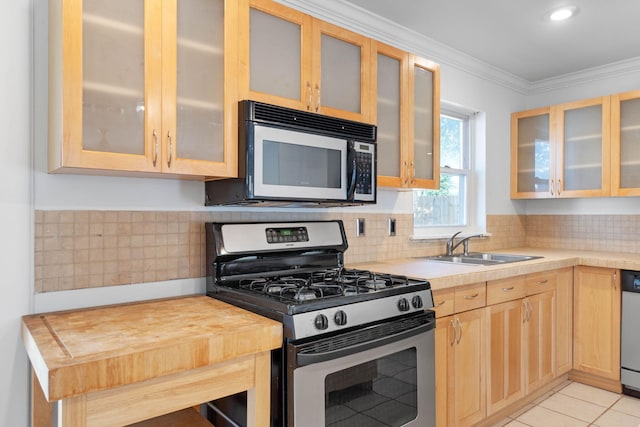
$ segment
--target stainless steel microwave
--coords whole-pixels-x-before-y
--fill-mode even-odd
[[[376,203],[377,190],[376,181],[376,126],[268,104],[246,100],[239,103],[239,177],[210,181],[205,184],[206,205],[248,205],[271,206],[293,205],[310,206],[340,206]]]

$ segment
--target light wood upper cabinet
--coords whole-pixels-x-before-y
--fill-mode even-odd
[[[372,56],[374,60],[372,70],[373,90],[372,99],[376,100],[376,108],[371,116],[378,127],[378,185],[383,187],[435,189],[439,187],[440,168],[439,161],[440,134],[439,123],[440,110],[439,93],[439,66],[435,63],[381,43],[374,42]]]
[[[579,266],[574,269],[574,351],[573,367],[577,370],[620,383],[620,333],[621,311],[621,292],[618,270],[605,268]]]
[[[271,0],[239,0],[239,7],[239,95],[241,99],[251,99],[292,108],[311,111],[357,121],[370,122],[370,61],[370,39],[279,4]]]
[[[511,198],[589,197],[610,195],[610,97],[606,96],[511,114]]]
[[[227,0],[117,0],[106,2],[91,0],[55,0],[50,2],[49,135],[49,169],[53,172],[118,173],[161,173],[193,178],[212,176],[234,176],[237,172],[237,132],[232,109],[226,107],[236,104],[235,85],[225,85],[225,76],[235,76],[235,45],[231,36],[236,26],[236,2]]]
[[[611,100],[611,191],[613,196],[640,196],[640,90],[612,95]]]
[[[557,115],[558,149],[558,155],[556,159],[556,179],[551,182],[555,187],[555,193],[552,187],[552,194],[558,197],[592,197],[609,195],[610,187],[610,97],[606,96],[575,102],[562,104],[554,107]]]

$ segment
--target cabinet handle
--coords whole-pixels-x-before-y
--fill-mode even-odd
[[[557,189],[557,195],[560,196],[561,192],[561,180],[558,180]]]
[[[313,92],[312,87],[310,82],[307,82],[308,97],[307,108],[308,111],[311,111],[311,108],[313,96]]]
[[[617,271],[614,271],[613,276],[613,282],[614,290],[617,290]]]
[[[479,293],[476,293],[472,295],[466,295],[465,294],[464,299],[469,300],[475,299],[475,298],[479,296]]]
[[[539,285],[545,284],[548,283],[548,279],[545,279],[541,281],[537,281],[536,284]]]
[[[158,137],[157,132],[154,128],[153,132],[154,148],[153,166],[156,167],[157,163],[158,155]]]
[[[444,300],[436,304],[434,304],[434,307],[439,307],[444,305],[446,301]]]
[[[456,341],[456,344],[459,344],[462,338],[463,332],[461,323],[459,319],[459,318],[456,317],[456,322],[458,326],[459,331],[459,335]]]
[[[404,180],[404,185],[407,185],[409,181],[409,166],[406,160],[405,162],[404,160],[403,164],[406,171],[405,177]]]
[[[457,330],[453,319],[450,320],[450,325],[453,331],[453,335],[450,344],[452,346],[455,344],[457,336]]]
[[[514,286],[512,286],[510,287],[502,288],[502,290],[506,292],[511,291],[514,289]]]
[[[527,321],[530,321],[532,317],[533,311],[533,307],[530,301],[528,299],[527,302],[529,308],[529,312]]]
[[[410,181],[412,185],[415,184],[415,165],[413,161],[410,164],[409,172],[410,176]]]
[[[554,196],[554,186],[555,184],[553,179],[551,180],[550,181],[550,188],[551,196]]]
[[[321,100],[320,89],[319,84],[316,84],[316,103],[315,112],[318,112],[321,104]]]
[[[527,319],[528,308],[527,307],[526,300],[523,300],[522,303],[524,310],[523,314],[523,318],[522,323],[526,323]]]
[[[167,135],[168,140],[169,144],[169,151],[168,166],[170,169],[172,162],[173,149],[172,142],[172,138],[170,130]]]

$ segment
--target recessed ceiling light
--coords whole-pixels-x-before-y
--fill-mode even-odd
[[[552,21],[563,21],[568,19],[575,15],[577,11],[577,6],[565,6],[552,11],[548,14],[548,19]]]

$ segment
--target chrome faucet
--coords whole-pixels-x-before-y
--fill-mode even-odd
[[[469,254],[468,247],[468,243],[471,238],[478,237],[482,237],[482,234],[478,234],[467,236],[463,238],[456,242],[455,243],[455,239],[462,231],[458,231],[451,236],[447,241],[446,246],[446,255],[449,256],[453,255],[454,250],[461,244],[463,244],[463,255],[466,256]]]

